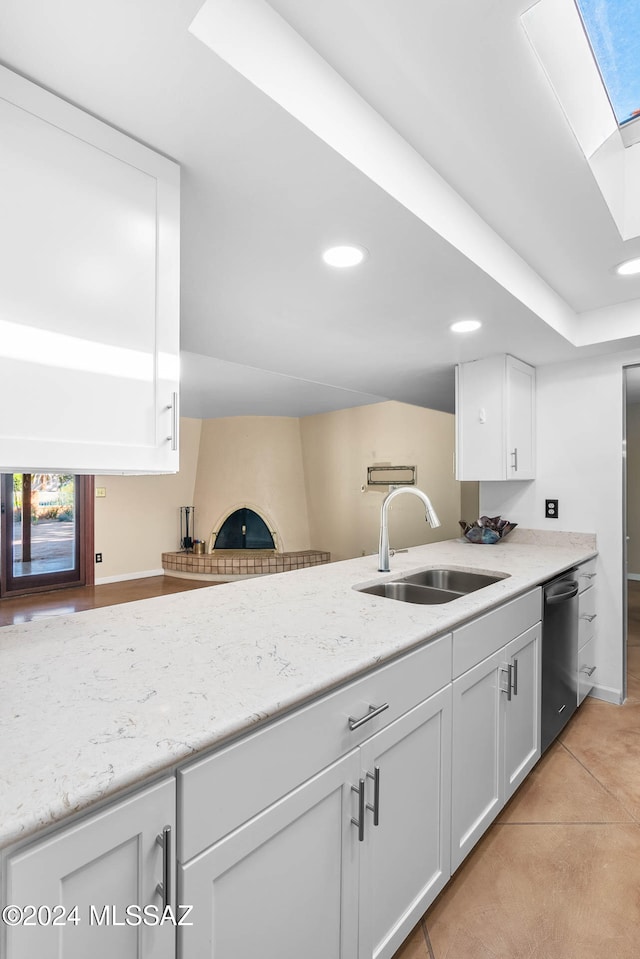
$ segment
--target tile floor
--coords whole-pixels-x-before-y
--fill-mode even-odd
[[[638,959],[640,955],[640,583],[629,584],[628,698],[622,707],[591,699],[586,701],[410,935],[393,959]]]

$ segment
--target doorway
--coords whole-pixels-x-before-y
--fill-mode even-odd
[[[92,476],[52,473],[2,473],[0,484],[1,520],[0,539],[0,598],[73,586],[92,585],[94,580],[93,551],[93,506],[94,480]]]
[[[624,585],[624,633],[625,637],[624,654],[624,695],[636,698],[640,693],[640,366],[624,367],[624,441],[625,461],[623,473],[624,483],[623,501],[624,519],[624,561],[623,565]]]

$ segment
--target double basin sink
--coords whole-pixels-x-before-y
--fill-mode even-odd
[[[404,575],[393,580],[364,587],[355,587],[362,592],[403,602],[425,605],[444,604],[506,578],[508,574],[492,574],[451,569],[428,569],[416,573]]]

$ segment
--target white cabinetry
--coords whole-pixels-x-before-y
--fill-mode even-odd
[[[448,686],[375,735],[361,749],[361,766],[365,773],[365,786],[368,798],[365,840],[361,845],[360,866],[360,908],[359,959],[387,959],[392,956],[450,877],[450,810],[451,690]],[[379,786],[376,803],[376,779]]]
[[[193,905],[194,926],[182,929],[181,959],[254,959],[257,955],[266,959],[301,956],[307,959],[352,959],[357,951],[358,875],[357,849],[351,817],[358,814],[351,783],[357,783],[360,770],[357,752],[351,753],[268,808],[181,868],[180,901]]]
[[[179,169],[177,165],[10,71],[0,67],[0,166],[2,170],[2,225],[0,243],[0,472],[45,470],[82,473],[177,471],[178,465],[179,261]]]
[[[492,480],[531,479],[535,477],[535,372],[534,368],[507,354],[461,364],[456,367],[456,479],[461,480]]]
[[[198,924],[181,930],[181,959],[250,959],[258,953],[270,959],[292,956],[380,959],[390,958],[449,877],[450,735],[450,678],[451,636],[446,636],[179,773],[180,810],[187,828],[181,847],[180,900],[194,904]],[[191,830],[188,824],[207,807],[215,812]],[[387,706],[374,717],[371,706]]]
[[[456,647],[461,647],[457,665],[468,666],[470,660],[483,655],[493,647],[493,652],[455,678],[453,684],[452,799],[452,871],[457,868],[540,757],[540,674],[541,652],[540,591],[536,590],[469,624],[454,634],[454,674],[456,670]],[[502,646],[507,632],[516,637]]]
[[[156,887],[169,877],[169,891],[173,890],[175,870],[172,860],[171,837],[175,830],[175,782],[174,778],[150,787],[42,840],[11,856],[7,863],[6,903],[21,906],[43,906],[45,911],[31,920],[35,923],[7,928],[6,959],[114,959],[173,959],[175,952],[175,929],[170,924],[158,925],[136,924],[134,909],[132,925],[125,922],[127,906],[152,907],[161,916],[164,892]],[[156,840],[164,836],[164,845]],[[55,917],[61,925],[52,924]]]
[[[594,657],[595,652],[596,618],[597,620],[596,601],[597,595],[595,586],[596,576],[596,558],[578,567],[579,597],[578,655],[577,666],[578,671],[577,684],[578,706],[582,703],[593,687],[596,668]]]

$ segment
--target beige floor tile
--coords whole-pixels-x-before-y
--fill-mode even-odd
[[[505,823],[584,822],[628,822],[632,818],[623,807],[581,764],[562,744],[556,742],[549,749],[496,820]]]
[[[430,959],[429,953],[423,929],[420,922],[394,955],[393,959]]]
[[[621,959],[637,959],[639,952],[636,931],[640,924],[640,827],[634,823],[595,824],[494,825],[425,916],[435,959],[578,959],[594,956]]]
[[[585,703],[562,734],[562,741],[566,747],[625,808],[635,820],[640,821],[640,703],[630,702],[622,706],[606,705],[595,706]]]

